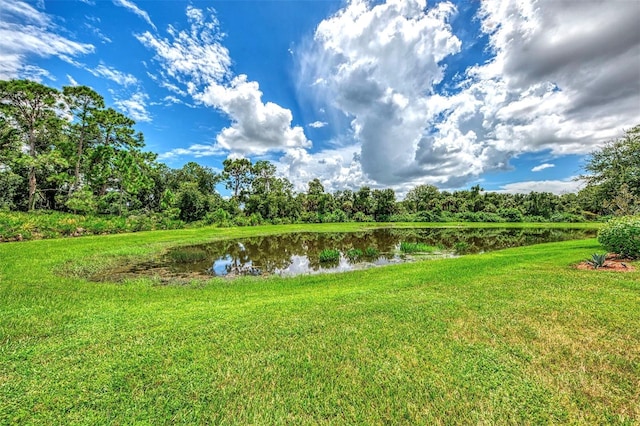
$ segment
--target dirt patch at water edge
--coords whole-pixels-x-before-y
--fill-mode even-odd
[[[599,268],[595,268],[586,261],[580,263],[576,265],[576,268],[582,270],[610,271],[623,272],[632,272],[636,270],[636,267],[630,263],[633,260],[629,259],[622,258],[615,254],[607,254],[605,264]]]

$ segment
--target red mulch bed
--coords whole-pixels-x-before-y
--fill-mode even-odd
[[[628,272],[632,272],[636,270],[635,266],[629,263],[631,259],[620,258],[617,254],[607,254],[606,259],[603,267],[595,268],[586,262],[582,262],[577,265],[576,264],[576,268],[582,270],[594,270],[605,271]]]

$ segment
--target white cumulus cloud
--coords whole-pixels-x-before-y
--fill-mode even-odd
[[[564,180],[553,180],[531,181],[527,181],[511,183],[505,185],[494,192],[512,193],[549,192],[558,195],[569,193],[575,193],[584,187],[584,182],[576,179],[576,177],[571,177]]]
[[[223,35],[213,9],[202,10],[189,5],[185,11],[190,25],[189,30],[179,30],[171,26],[167,30],[169,37],[161,38],[147,32],[136,36],[141,43],[155,52],[156,58],[161,64],[166,75],[173,80],[163,83],[165,87],[172,87],[179,83],[194,100],[220,111],[231,119],[231,125],[223,129],[216,137],[216,150],[224,150],[237,155],[260,155],[272,151],[282,151],[293,148],[310,147],[311,143],[306,137],[301,127],[292,125],[293,118],[290,110],[271,102],[263,102],[258,82],[250,81],[245,74],[234,75],[231,70],[231,60],[228,50],[222,44]]]
[[[406,184],[431,183],[443,188],[456,188],[469,183],[486,171],[508,169],[510,159],[523,153],[548,151],[557,156],[588,153],[640,121],[640,26],[636,23],[640,12],[640,2],[622,0],[571,2],[544,0],[480,1],[478,19],[489,42],[490,61],[471,66],[459,75],[458,82],[446,92],[439,92],[437,86],[445,76],[444,60],[464,54],[463,45],[448,22],[457,12],[453,3],[441,2],[429,7],[421,0],[392,0],[375,4],[360,0],[352,0],[341,10],[318,25],[312,44],[299,55],[302,96],[311,92],[311,99],[346,114],[351,120],[351,131],[360,150],[359,160],[366,176],[377,183],[398,188]]]
[[[542,164],[541,164],[532,168],[531,171],[534,172],[538,172],[543,170],[546,169],[555,167],[555,164],[548,163],[544,163]]]
[[[323,121],[314,121],[316,122],[309,123],[308,126],[314,128],[320,128],[324,127],[328,125],[328,123]]]

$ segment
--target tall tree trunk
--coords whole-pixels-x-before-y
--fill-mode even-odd
[[[28,210],[31,211],[35,209],[35,196],[37,187],[36,172],[35,164],[33,164],[29,167],[28,180],[29,190],[28,205]],[[29,153],[35,163],[36,155],[36,148],[35,141],[36,137],[34,128],[33,127],[29,133]]]
[[[35,197],[37,184],[36,179],[36,172],[35,167],[30,167],[29,170],[28,180],[29,182],[29,200],[28,202],[29,206],[28,208],[30,212],[35,209],[35,201],[36,201]]]
[[[76,190],[79,186],[80,180],[80,171],[81,161],[83,153],[83,143],[84,135],[82,135],[79,141],[78,145],[77,154],[78,158],[75,166],[74,181],[73,185],[71,185],[69,193],[70,194]]]

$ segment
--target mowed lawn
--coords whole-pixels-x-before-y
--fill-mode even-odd
[[[154,255],[168,246],[220,238],[302,230],[334,231],[359,229],[360,224],[264,227],[233,229],[197,229],[0,244],[0,424],[548,424],[634,424],[640,422],[640,272],[624,273],[577,270],[571,266],[602,250],[595,239],[538,245],[452,259],[419,262],[339,274],[284,278],[195,281],[187,284],[164,285],[150,278],[118,283],[88,281],[83,277],[125,258]]]

